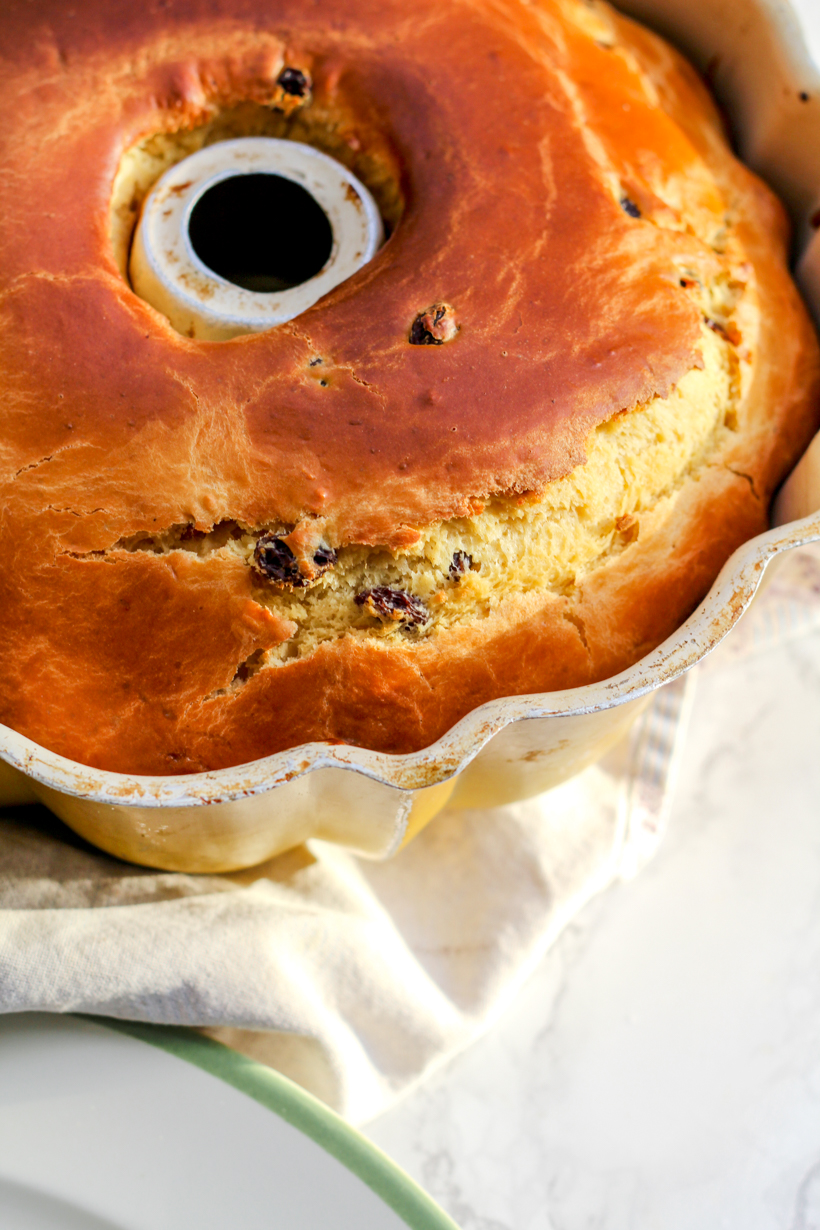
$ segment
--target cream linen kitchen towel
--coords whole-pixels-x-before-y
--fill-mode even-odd
[[[325,843],[313,842],[251,871],[217,876],[191,876],[142,870],[90,849],[40,807],[21,807],[0,813],[0,1010],[84,1011],[140,1021],[204,1027],[212,1036],[290,1075],[355,1122],[374,1116],[490,1025],[574,914],[615,877],[634,874],[655,849],[663,827],[691,693],[691,676],[660,691],[627,738],[597,765],[537,799],[495,810],[445,812],[393,859],[382,863],[363,860]],[[820,624],[820,555],[795,552],[729,641],[732,657]]]

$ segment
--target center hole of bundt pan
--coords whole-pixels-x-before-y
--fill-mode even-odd
[[[188,233],[194,252],[207,268],[233,284],[258,293],[277,293],[305,283],[321,271],[329,260],[333,244],[333,232],[327,216],[313,196],[295,181],[273,173],[250,173],[226,177],[207,189],[194,205],[188,223]]]

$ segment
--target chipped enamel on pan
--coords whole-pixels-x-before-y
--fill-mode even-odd
[[[786,551],[820,539],[820,438],[815,440],[780,493],[773,516],[777,527],[743,545],[727,562],[703,603],[672,637],[626,672],[600,683],[569,691],[496,700],[470,713],[435,744],[413,755],[393,756],[347,746],[314,743],[236,767],[203,774],[168,777],[130,776],[91,769],[52,753],[0,725],[0,803],[42,802],[88,841],[124,859],[170,870],[213,872],[255,865],[311,837],[337,842],[372,858],[388,858],[445,806],[489,806],[527,797],[556,785],[601,755],[620,738],[655,690],[695,665],[730,631],[754,597],[768,563]],[[809,58],[796,18],[781,0],[738,0],[718,7],[708,0],[630,0],[620,6],[677,43],[710,78],[735,127],[742,156],[775,187],[792,211],[800,257],[797,276],[816,318],[820,321],[820,235],[813,233],[808,220],[820,202],[820,76]]]

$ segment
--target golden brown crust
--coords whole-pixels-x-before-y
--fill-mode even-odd
[[[588,430],[622,409],[666,392],[695,361],[698,313],[679,289],[670,257],[690,247],[687,238],[636,227],[602,179],[555,69],[571,57],[524,6],[331,0],[320,11],[297,0],[224,0],[222,17],[204,0],[134,13],[125,0],[82,0],[80,22],[51,0],[34,5],[49,28],[33,57],[7,64],[0,99],[12,122],[2,163],[20,168],[0,194],[4,323],[0,359],[3,372],[27,371],[22,431],[9,434],[8,466],[17,470],[58,454],[47,475],[55,503],[75,505],[79,486],[83,513],[104,506],[92,536],[101,548],[141,528],[209,518],[217,511],[204,493],[218,493],[219,513],[247,524],[329,514],[334,541],[388,542],[403,524],[424,525],[465,510],[467,498],[499,490],[533,490],[582,462]],[[105,226],[112,179],[121,151],[145,133],[203,121],[209,105],[272,93],[282,60],[310,62],[316,103],[335,92],[345,112],[361,118],[354,138],[365,145],[375,127],[397,152],[404,169],[406,208],[397,232],[367,268],[289,326],[223,344],[183,339],[118,277]],[[407,344],[415,315],[439,300],[454,304],[462,326],[457,344],[433,348]],[[146,499],[146,456],[161,451],[157,472],[177,470],[173,484],[153,483]],[[32,42],[14,31],[14,5],[0,23],[1,42],[21,50]],[[584,38],[584,51],[603,73],[609,53]],[[111,482],[94,462],[102,455],[117,458]],[[309,360],[322,355],[322,386]],[[214,427],[231,447],[213,448]]]
[[[765,526],[769,495],[818,426],[817,342],[786,271],[783,212],[767,190],[729,156],[705,90],[680,58],[630,22],[614,18],[617,47],[600,45],[562,18],[560,3],[326,0],[318,9],[299,0],[190,0],[154,11],[115,0],[82,0],[79,21],[53,0],[8,5],[0,18],[0,98],[5,116],[3,163],[16,173],[0,179],[0,369],[3,379],[0,720],[69,757],[103,767],[143,773],[185,772],[237,763],[304,741],[333,738],[394,752],[423,747],[474,706],[494,697],[582,685],[621,670],[668,635],[702,597],[730,550]],[[206,527],[225,518],[256,527],[322,515],[330,541],[406,545],[417,527],[457,514],[488,492],[537,490],[582,462],[588,432],[612,415],[667,392],[698,359],[699,311],[679,284],[679,265],[706,260],[703,240],[686,231],[664,228],[650,170],[660,156],[666,169],[696,182],[701,164],[712,173],[699,206],[713,220],[729,208],[760,307],[760,337],[741,430],[640,538],[566,597],[530,594],[478,622],[399,649],[340,638],[303,659],[235,680],[237,664],[288,638],[288,627],[255,601],[247,568],[184,556],[111,551],[121,537],[190,522]],[[215,105],[271,98],[283,62],[310,68],[316,101],[348,117],[349,141],[383,146],[401,169],[405,214],[388,244],[367,268],[289,326],[225,343],[190,342],[132,293],[117,271],[106,226],[112,182],[122,150],[147,133],[203,122]],[[407,339],[415,315],[437,301],[455,305],[462,331],[450,346],[410,346]],[[660,223],[635,225],[602,173],[590,129],[618,170],[625,194]],[[637,88],[638,67],[655,83],[661,108]],[[321,354],[323,387],[309,363]]]

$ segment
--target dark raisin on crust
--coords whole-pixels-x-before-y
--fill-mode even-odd
[[[735,325],[731,323],[724,324],[707,316],[704,316],[704,323],[715,333],[729,343],[736,346],[739,345],[742,340],[741,334]]]
[[[640,525],[638,517],[633,514],[625,514],[617,519],[615,523],[615,529],[625,545],[626,545],[636,540],[639,534]]]
[[[316,567],[321,571],[333,566],[337,563],[338,557],[335,550],[323,544],[317,548],[313,557],[313,561]]]
[[[259,538],[254,549],[254,564],[257,570],[268,579],[281,583],[299,586],[303,585],[304,581],[296,559],[289,546],[279,537],[273,534],[266,534]]]
[[[437,303],[417,315],[412,324],[408,339],[411,345],[441,345],[454,339],[459,331],[460,326],[457,322],[454,307],[445,303]]]
[[[379,586],[359,593],[355,597],[356,604],[363,607],[369,614],[383,621],[394,621],[401,622],[409,626],[421,626],[429,623],[429,613],[424,601],[404,591],[384,586]]]
[[[277,79],[277,83],[284,92],[298,98],[304,98],[310,90],[310,82],[306,74],[297,68],[285,67],[280,73]]]
[[[288,544],[278,535],[270,533],[261,536],[255,545],[253,558],[254,568],[267,579],[276,583],[299,588],[307,586],[326,570],[337,563],[337,552],[322,543],[314,553],[313,560],[317,572],[311,577],[305,576],[300,569],[299,563]]]
[[[623,211],[631,217],[638,219],[643,216],[639,207],[636,203],[626,196],[621,198],[620,204]]]
[[[409,339],[410,344],[415,345],[431,345],[440,344],[428,329],[425,323],[425,313],[420,313],[414,320],[410,330]]]
[[[449,577],[453,582],[458,583],[461,576],[468,572],[472,566],[472,556],[462,550],[458,550],[454,552],[449,568]]]

